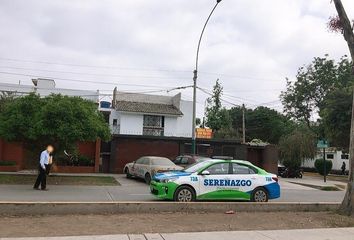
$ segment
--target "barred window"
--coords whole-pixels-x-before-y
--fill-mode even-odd
[[[164,134],[164,118],[163,116],[149,115],[144,115],[143,126],[143,135],[158,136],[163,136]]]

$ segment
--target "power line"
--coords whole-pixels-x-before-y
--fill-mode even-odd
[[[278,79],[272,78],[261,78],[250,76],[231,75],[227,74],[217,73],[206,72],[200,71],[200,73],[211,75],[220,76],[224,76],[229,78],[244,79],[254,80],[265,81],[279,81]]]
[[[174,77],[152,76],[139,76],[127,75],[107,74],[102,74],[90,73],[80,72],[64,71],[52,70],[40,69],[28,68],[18,67],[4,66],[0,66],[0,68],[10,69],[23,70],[35,71],[48,72],[57,73],[74,74],[78,75],[97,76],[115,77],[126,78],[141,78],[160,79],[181,79],[187,80],[186,78]]]
[[[139,71],[162,72],[187,73],[192,73],[192,71],[190,70],[182,70],[164,69],[142,68],[132,67],[110,66],[87,65],[83,64],[66,63],[58,62],[43,61],[27,60],[12,58],[4,58],[0,57],[0,60],[4,61],[13,62],[33,63],[37,64],[54,65],[64,66],[75,67],[89,68],[104,69],[117,69],[126,70]],[[279,79],[276,79],[272,77],[270,78],[261,78],[252,76],[236,75],[227,74],[221,73],[217,73],[200,71],[199,73],[208,75],[223,76],[230,78],[241,79],[257,80],[262,81],[279,81]]]
[[[233,106],[241,107],[240,106],[240,105],[230,102],[222,98],[220,98],[220,100]],[[204,89],[199,87],[197,87],[198,89],[207,94],[211,96],[214,96],[212,95],[214,94],[210,93]]]
[[[98,84],[115,85],[128,86],[139,87],[151,87],[162,88],[166,88],[166,86],[162,87],[161,85],[147,85],[135,84],[131,84],[112,82],[108,82],[94,81],[77,79],[63,78],[54,77],[48,76],[44,76],[33,74],[16,73],[10,72],[0,71],[0,74],[12,75],[19,76],[23,76],[37,78],[51,79],[56,80],[67,81],[85,83],[93,83]],[[170,86],[170,88],[176,88],[176,86]]]
[[[87,65],[82,64],[66,63],[52,62],[46,61],[42,61],[26,60],[11,58],[0,58],[0,60],[16,62],[36,63],[38,64],[57,65],[75,67],[92,68],[111,69],[133,70],[136,71],[147,71],[166,72],[175,72],[186,73],[190,73],[193,71],[181,70],[176,70],[162,69],[142,68],[125,67],[115,66],[107,66]]]

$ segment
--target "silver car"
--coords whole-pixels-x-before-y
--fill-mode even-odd
[[[150,184],[150,182],[153,176],[157,173],[158,173],[177,170],[181,170],[184,168],[174,164],[170,159],[164,157],[150,156],[144,156],[131,163],[126,164],[124,168],[124,173],[126,174],[127,178],[136,177],[144,179],[147,184]]]

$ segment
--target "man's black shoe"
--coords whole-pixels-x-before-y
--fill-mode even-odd
[[[41,190],[39,188],[33,187],[34,190]]]

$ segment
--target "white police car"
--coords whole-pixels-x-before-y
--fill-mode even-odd
[[[244,200],[258,202],[266,202],[270,199],[280,198],[280,188],[277,176],[255,166],[248,161],[234,160],[219,160],[213,159],[197,163],[181,171],[176,171],[156,174],[151,182],[150,187],[151,193],[162,199],[171,200],[182,202],[189,202],[197,200]]]

